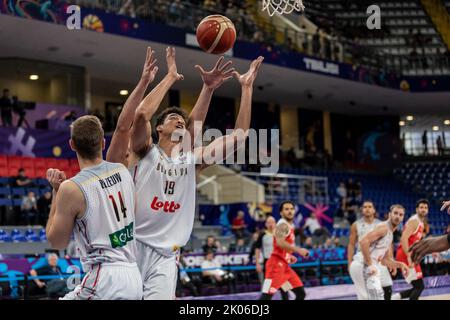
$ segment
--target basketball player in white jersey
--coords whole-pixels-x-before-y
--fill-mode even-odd
[[[367,300],[367,294],[365,285],[358,286],[355,284],[365,284],[362,280],[364,276],[360,268],[352,268],[352,264],[355,252],[355,248],[360,252],[359,244],[359,240],[363,238],[368,233],[374,229],[381,221],[375,218],[376,210],[373,201],[364,201],[362,207],[362,218],[361,218],[352,224],[347,251],[348,259],[349,273],[355,285],[358,300]],[[385,300],[390,300],[392,293],[392,284],[393,284],[391,276],[386,266],[380,266],[380,271],[381,283],[383,288]]]
[[[192,230],[195,212],[196,172],[207,166],[203,163],[196,165],[196,159],[203,159],[203,154],[215,155],[215,150],[225,150],[234,152],[237,146],[236,142],[244,143],[246,135],[243,140],[235,133],[217,139],[207,147],[193,150],[191,144],[185,149],[174,152],[180,144],[180,140],[173,141],[174,132],[179,133],[183,141],[187,133],[193,134],[193,120],[204,122],[213,91],[232,76],[238,79],[242,87],[241,105],[234,132],[243,131],[247,134],[250,124],[253,84],[262,61],[262,56],[253,62],[248,73],[241,75],[232,69],[225,70],[232,62],[222,64],[224,58],[220,58],[213,70],[208,72],[197,66],[201,73],[204,85],[198,101],[188,120],[181,108],[168,108],[156,119],[156,129],[158,137],[158,145],[152,142],[150,121],[156,113],[164,97],[176,81],[182,80],[183,76],[178,73],[175,61],[175,48],[168,48],[166,55],[168,73],[158,86],[144,99],[136,111],[134,122],[131,131],[131,152],[138,161],[128,163],[132,171],[136,186],[138,219],[136,225],[138,245],[138,260],[144,283],[144,299],[174,299],[177,273],[176,264],[179,248],[185,245],[189,239]]]
[[[74,177],[67,180],[63,172],[56,169],[48,169],[47,178],[53,188],[53,198],[46,230],[47,237],[52,247],[59,250],[66,248],[73,232],[83,268],[86,274],[81,284],[62,299],[69,300],[142,300],[142,280],[136,262],[136,243],[134,234],[135,224],[135,204],[133,179],[124,165],[103,161],[102,154],[105,145],[103,130],[100,121],[95,116],[85,116],[78,119],[72,124],[70,146],[76,152],[81,171]]]
[[[360,251],[355,256],[351,266],[355,273],[363,273],[363,278],[357,277],[354,279],[356,288],[365,286],[368,300],[384,300],[384,293],[381,282],[381,269],[383,265],[391,269],[401,269],[404,274],[408,273],[408,267],[403,263],[394,260],[392,247],[393,239],[393,233],[404,219],[405,210],[403,206],[399,205],[392,205],[390,209],[388,220],[381,222],[371,231],[364,236],[360,241]]]

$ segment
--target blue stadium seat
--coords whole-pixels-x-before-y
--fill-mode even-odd
[[[3,198],[7,198],[11,196],[11,189],[8,187],[0,187],[0,197]]]
[[[26,191],[25,188],[12,188],[11,192],[12,196],[16,196],[21,197],[26,195]]]
[[[0,229],[0,242],[12,242],[12,240],[9,234],[2,229]]]
[[[0,186],[8,186],[10,183],[10,179],[5,177],[0,177]]]
[[[25,237],[27,241],[32,242],[38,242],[40,240],[38,236],[36,234],[32,229],[28,229],[25,233]]]
[[[45,242],[47,241],[46,232],[45,234],[45,229],[41,229],[39,232],[39,237],[40,241]]]
[[[12,199],[12,205],[16,207],[20,207],[22,204],[22,199]]]
[[[12,206],[12,204],[13,204],[11,199],[4,198],[0,198],[0,207],[5,206]]]
[[[23,234],[17,229],[15,229],[11,231],[11,239],[15,242],[26,242],[27,240]]]

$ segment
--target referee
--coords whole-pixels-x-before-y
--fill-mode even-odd
[[[272,253],[273,249],[273,243],[274,241],[273,236],[276,226],[276,220],[272,216],[268,216],[265,222],[266,229],[260,235],[257,240],[255,244],[255,250],[256,270],[259,276],[262,284],[264,282],[264,278],[267,260],[269,259]],[[289,300],[289,296],[287,291],[280,290],[281,294],[283,300]],[[261,254],[263,259],[263,268],[261,265]]]

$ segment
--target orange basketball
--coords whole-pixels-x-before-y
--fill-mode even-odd
[[[197,28],[196,34],[199,45],[206,52],[214,54],[221,54],[231,49],[234,45],[236,38],[236,32],[235,27],[231,20],[224,16],[220,15],[210,15],[202,20],[199,24]]]

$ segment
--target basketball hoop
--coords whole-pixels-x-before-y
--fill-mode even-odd
[[[270,16],[272,16],[276,13],[280,14],[289,14],[291,13],[295,10],[299,12],[303,12],[305,8],[305,7],[302,2],[302,0],[263,0],[263,5],[262,9],[263,11],[267,11]]]

